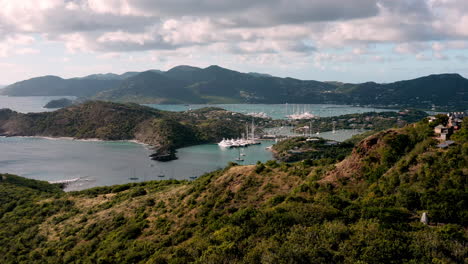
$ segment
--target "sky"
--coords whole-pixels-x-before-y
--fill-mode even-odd
[[[45,75],[55,75],[67,78],[107,72],[117,73],[154,69],[167,70],[178,65],[189,65],[201,67],[216,65],[243,72],[259,72],[285,77],[324,81],[362,82],[367,81],[388,82],[441,73],[457,73],[468,77],[468,0],[196,0],[0,0],[0,84],[8,84],[33,77]]]

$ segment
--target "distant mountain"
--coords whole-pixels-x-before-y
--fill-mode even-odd
[[[75,78],[78,79],[82,79],[101,80],[123,80],[125,79],[136,75],[140,73],[138,72],[127,72],[125,73],[120,75],[112,73],[102,74],[96,74],[90,75],[80,78]]]
[[[305,103],[309,102],[320,103],[319,99],[327,96],[318,96],[321,92],[335,89],[335,86],[325,83],[314,81],[305,81],[289,78],[283,78],[258,76],[225,69],[218,66],[211,66],[203,69],[189,66],[179,66],[160,74],[158,79],[148,80],[148,75],[142,73],[127,80],[117,89],[106,91],[97,95],[97,99],[144,102],[152,101],[159,102],[176,101],[182,103],[254,103],[258,102],[271,103],[279,103],[292,102]],[[183,95],[180,97],[167,98],[167,89],[173,94]],[[140,96],[152,95],[144,99]]]
[[[100,94],[97,98],[102,99],[123,101],[146,102],[150,101],[161,102],[176,101],[180,103],[300,103],[327,103],[390,106],[398,107],[403,106],[419,107],[429,109],[434,105],[441,106],[445,109],[463,109],[468,103],[468,80],[457,74],[448,74],[432,75],[411,80],[382,84],[371,82],[355,84],[336,82],[329,82],[307,81],[290,78],[279,78],[263,74],[251,73],[243,73],[222,68],[218,66],[211,66],[203,69],[189,66],[179,66],[160,74],[169,78],[162,82],[145,82],[145,86],[137,85],[144,76],[136,75],[132,78],[133,84],[120,86],[119,91],[107,91]],[[187,97],[180,97],[168,98],[166,94],[160,95],[161,90],[174,89],[176,87],[178,92],[185,91],[191,95]],[[135,93],[142,95],[145,99],[140,96],[127,97]],[[145,97],[146,93],[152,96]]]
[[[439,75],[431,75],[415,79],[385,84],[381,84],[370,82],[356,85],[350,84],[342,84],[337,90],[348,96],[350,102],[365,104],[374,104],[389,105],[393,104],[414,105],[423,105],[429,108],[433,103],[434,105],[461,106],[468,107],[468,80],[457,74],[441,74]]]
[[[151,70],[143,72],[128,72],[120,75],[111,73],[90,75],[82,78],[64,79],[54,76],[47,76],[35,78],[13,84],[4,89],[0,94],[15,96],[50,95],[69,95],[124,102],[149,103],[318,103],[355,104],[381,106],[431,108],[435,104],[439,110],[455,109],[460,110],[466,110],[468,103],[468,80],[457,74],[443,74],[427,76],[415,79],[385,84],[370,82],[356,84],[336,82],[322,82],[310,80],[300,80],[292,78],[281,78],[259,73],[243,73],[223,68],[216,65],[204,68],[181,65],[167,71]]]
[[[251,72],[247,73],[249,74],[256,77],[274,77],[273,75],[261,73]]]
[[[198,96],[191,91],[184,88],[186,83],[185,82],[172,79],[160,73],[153,71],[147,71],[129,78],[128,78],[122,82],[115,88],[98,93],[96,97],[101,99],[105,99],[113,101],[138,102],[157,103],[184,103],[189,102],[204,103],[200,100],[197,101]]]
[[[117,80],[80,79],[76,78],[72,79],[65,79],[55,76],[44,76],[30,79],[12,84],[3,89],[0,94],[12,96],[71,96],[86,97],[94,95],[101,91],[110,89],[115,86],[121,81]]]

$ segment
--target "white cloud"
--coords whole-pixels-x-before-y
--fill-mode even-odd
[[[430,60],[430,58],[426,55],[423,53],[417,53],[415,57],[417,60],[424,61]]]
[[[417,43],[407,43],[397,44],[399,45],[395,46],[394,51],[400,54],[417,54],[422,52],[428,49],[428,45],[425,43],[415,42]],[[435,43],[433,46],[433,48],[435,44],[436,45]]]
[[[462,55],[458,55],[454,57],[456,58],[456,59],[462,62],[468,62],[468,56]]]
[[[69,50],[97,50],[107,52],[131,50],[176,49],[184,46],[229,43],[237,45],[241,42],[251,42],[251,46],[260,41],[278,41],[284,38],[298,47],[305,41],[312,41],[317,48],[340,47],[352,44],[385,43],[395,43],[399,45],[395,51],[402,53],[413,53],[417,52],[404,47],[405,43],[422,42],[433,40],[468,38],[468,15],[454,16],[452,14],[462,14],[460,7],[466,8],[465,1],[433,0],[354,0],[350,1],[334,0],[259,0],[255,1],[205,0],[198,1],[186,0],[77,0],[73,1],[57,0],[24,0],[20,1],[0,0],[0,30],[6,29],[15,33],[26,32],[46,34],[52,39],[64,41]]]
[[[439,60],[448,60],[449,58],[449,57],[439,52],[436,52],[433,54],[434,58],[435,58]]]
[[[35,42],[34,38],[30,36],[22,34],[10,34],[12,35],[5,36],[3,40],[3,41],[0,42],[0,57],[8,57],[12,54],[14,53],[19,54],[23,54],[27,53],[31,54],[33,50],[36,51],[35,49],[30,48],[26,48],[23,46],[31,45]]]
[[[32,48],[22,48],[15,51],[17,52],[14,53],[21,55],[40,54],[40,50]]]
[[[0,57],[6,57],[16,54],[33,54],[40,49],[34,46],[36,35],[44,36],[45,40],[62,44],[69,53],[95,53],[98,59],[123,58],[126,52],[150,51],[154,62],[177,61],[193,61],[195,54],[205,53],[240,61],[262,64],[275,63],[279,65],[293,61],[300,64],[308,61],[320,65],[330,62],[386,62],[410,53],[418,60],[435,59],[443,60],[454,58],[448,56],[450,50],[468,50],[468,1],[464,0],[238,0],[43,0],[0,0]],[[378,45],[393,47],[394,54],[379,50]],[[432,57],[424,54],[428,50],[433,52]],[[351,50],[348,54],[342,50]]]

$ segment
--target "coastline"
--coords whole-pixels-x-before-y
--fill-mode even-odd
[[[96,138],[92,138],[82,139],[70,137],[60,137],[40,136],[0,136],[0,137],[7,138],[33,138],[51,140],[67,140],[71,141],[88,142],[106,142],[125,143],[125,142],[129,143],[133,143],[144,146],[145,147],[149,149],[153,148],[152,147],[152,146],[146,143],[139,141],[135,139],[127,140],[105,140]]]

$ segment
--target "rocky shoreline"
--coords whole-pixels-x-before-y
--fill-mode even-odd
[[[152,160],[156,161],[165,162],[166,162],[178,159],[176,155],[176,151],[174,150],[155,150],[157,151],[149,156]]]

